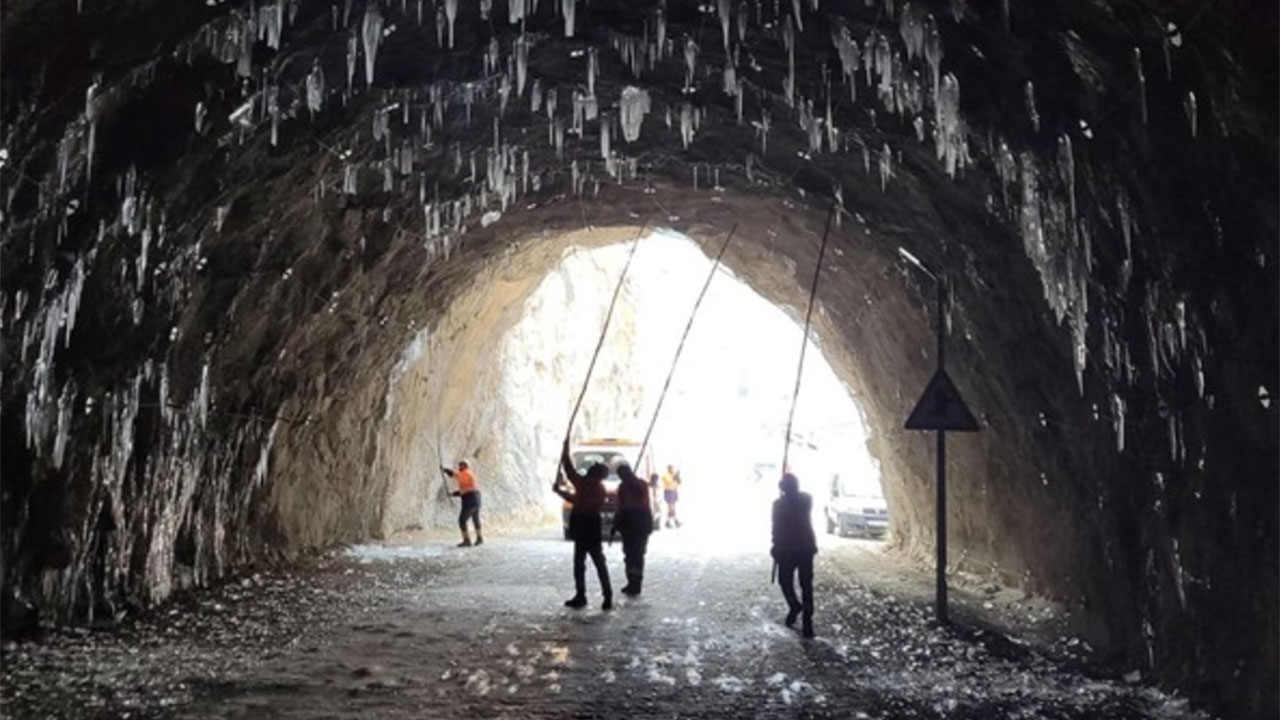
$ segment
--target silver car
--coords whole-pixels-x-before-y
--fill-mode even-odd
[[[890,517],[886,501],[882,495],[865,490],[851,493],[844,491],[838,477],[833,477],[830,495],[824,509],[827,533],[833,534],[880,538],[887,533]]]

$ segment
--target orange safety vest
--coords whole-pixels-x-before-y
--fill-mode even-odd
[[[455,477],[458,483],[459,493],[464,495],[478,491],[476,480],[474,474],[468,469],[461,469],[455,472]]]

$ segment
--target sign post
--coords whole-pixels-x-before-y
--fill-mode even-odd
[[[980,427],[945,371],[946,299],[947,289],[945,279],[935,277],[938,291],[936,339],[937,345],[937,370],[904,425],[909,430],[936,430],[936,522],[935,539],[937,555],[936,560],[936,617],[939,623],[948,623],[946,574],[947,551],[946,510],[946,434],[948,430],[964,432],[978,432]]]

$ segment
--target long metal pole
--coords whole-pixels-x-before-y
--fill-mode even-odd
[[[945,430],[936,430],[936,445],[937,480],[936,517],[936,615],[938,622],[944,624],[948,623],[946,570],[947,556],[946,507],[946,453]],[[943,372],[945,365],[945,306],[946,284],[944,278],[939,278],[937,282],[938,293],[937,302],[937,360],[939,373]]]

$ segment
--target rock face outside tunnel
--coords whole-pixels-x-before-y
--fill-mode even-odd
[[[954,286],[949,365],[985,427],[979,439],[954,443],[951,543],[962,565],[1064,600],[1089,638],[1210,704],[1245,714],[1275,713],[1277,408],[1275,8],[1172,3],[1157,14],[1136,4],[758,3],[305,2],[282,1],[183,7],[165,3],[13,2],[4,15],[3,448],[3,582],[57,617],[81,619],[154,604],[179,587],[211,581],[250,561],[385,532],[413,455],[386,455],[395,366],[424,328],[432,338],[451,310],[516,255],[531,286],[556,236],[591,225],[623,236],[639,223],[673,226],[709,246],[736,220],[742,237],[728,264],[773,301],[800,306],[829,203],[842,207],[820,298],[830,321],[819,328],[844,378],[864,401],[902,546],[914,554],[932,547],[930,443],[897,429],[930,372],[928,286],[894,262],[899,246],[948,273]]]

